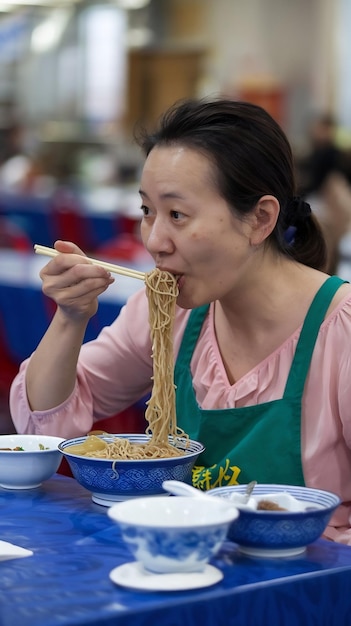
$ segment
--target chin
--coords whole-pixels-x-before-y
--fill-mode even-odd
[[[188,297],[180,293],[177,299],[177,306],[184,309],[194,309],[204,305],[204,304],[208,304],[208,301],[197,299],[192,296]]]
[[[184,297],[182,293],[181,292],[178,296],[176,304],[177,304],[177,306],[183,309],[191,309],[196,307],[197,305],[193,303],[193,299],[191,298]]]

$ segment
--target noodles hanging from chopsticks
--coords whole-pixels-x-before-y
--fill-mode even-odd
[[[188,436],[182,431],[177,428],[175,404],[173,332],[176,302],[178,294],[178,288],[176,278],[168,272],[155,269],[145,275],[146,292],[149,305],[149,321],[152,346],[153,370],[153,385],[151,397],[147,404],[145,417],[148,422],[146,434],[150,435],[150,440],[144,444],[139,444],[117,437],[111,442],[102,442],[99,438],[99,443],[96,450],[92,444],[92,440],[88,438],[85,456],[92,456],[101,458],[130,459],[162,458],[176,456],[180,456],[185,452],[175,446],[180,437],[187,442]],[[71,446],[66,450],[71,453],[83,454],[84,443],[77,446]]]
[[[146,284],[149,307],[149,321],[152,344],[153,370],[153,389],[145,415],[149,425],[146,432],[151,435],[151,444],[162,446],[167,445],[169,436],[175,440],[177,436],[177,429],[175,405],[175,388],[173,378],[174,366],[173,343],[173,327],[175,314],[176,300],[178,293],[178,289],[175,277],[167,272],[156,270],[146,275]]]

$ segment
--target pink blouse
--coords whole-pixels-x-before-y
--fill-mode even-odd
[[[151,390],[152,363],[148,321],[148,307],[144,289],[132,295],[112,325],[104,328],[97,339],[82,346],[75,389],[69,398],[59,406],[47,411],[31,411],[26,398],[25,376],[28,360],[23,362],[11,388],[10,407],[13,421],[18,432],[55,435],[69,438],[86,434],[99,419],[113,415],[131,405]],[[306,383],[302,406],[302,462],[306,486],[329,490],[339,495],[343,503],[334,516],[325,534],[328,538],[351,545],[351,295],[347,295],[325,320],[320,329]],[[301,328],[297,329],[278,349],[234,384],[229,384],[216,340],[213,321],[213,306],[211,306],[192,359],[193,383],[199,405],[206,409],[245,406],[270,401],[282,397]],[[190,311],[177,308],[174,347],[176,356]]]

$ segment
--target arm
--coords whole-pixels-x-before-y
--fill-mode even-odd
[[[29,362],[26,373],[26,389],[29,406],[34,411],[44,411],[59,405],[71,395],[75,385],[77,363],[87,324],[90,318],[97,310],[97,296],[107,289],[113,280],[107,271],[90,263],[76,245],[66,242],[58,241],[55,245],[56,249],[63,253],[57,256],[44,267],[40,274],[43,284],[43,292],[57,303],[57,310],[48,329]]]
[[[152,372],[151,346],[148,322],[148,307],[145,290],[141,290],[130,297],[116,319],[111,325],[104,328],[95,340],[84,344],[81,348],[77,365],[73,391],[61,404],[49,409],[33,411],[29,405],[26,392],[26,372],[34,356],[22,363],[20,370],[11,387],[10,404],[12,418],[18,432],[58,435],[65,438],[79,436],[87,433],[98,419],[114,415],[132,404],[150,392]]]

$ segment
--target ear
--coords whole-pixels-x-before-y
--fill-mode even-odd
[[[255,246],[259,245],[265,241],[270,235],[274,229],[280,212],[280,205],[276,197],[271,195],[265,195],[260,198],[255,207],[251,215],[251,228],[250,243]]]

